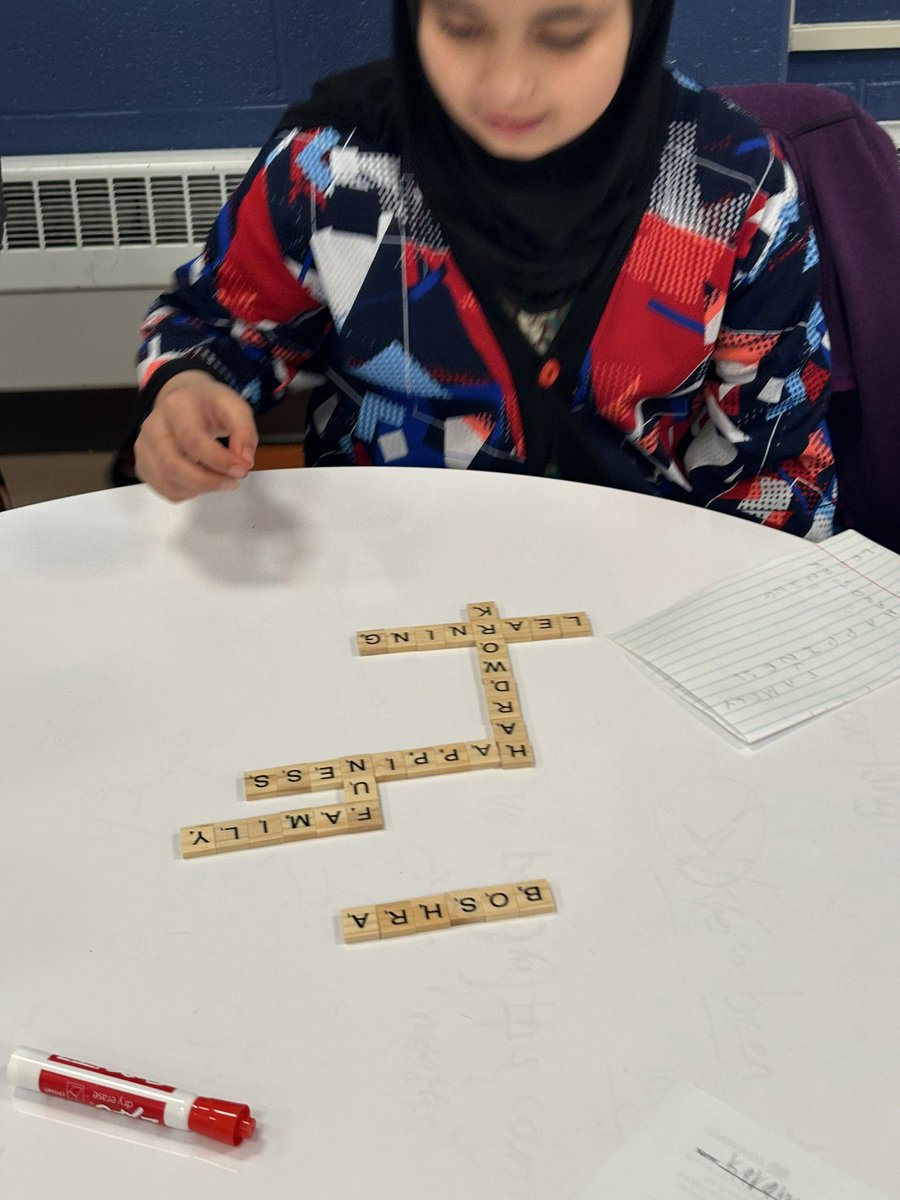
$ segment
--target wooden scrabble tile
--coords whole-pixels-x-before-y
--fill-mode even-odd
[[[390,653],[416,650],[416,627],[407,627],[387,630],[388,652]]]
[[[469,647],[474,646],[475,638],[472,626],[468,623],[461,623],[457,624],[448,624],[443,626],[445,638],[445,646],[449,648],[456,647]]]
[[[541,616],[531,617],[530,622],[533,641],[555,639],[563,637],[559,617],[552,614]]]
[[[481,678],[505,677],[511,680],[514,678],[512,664],[508,654],[502,654],[490,658],[479,656],[478,662]]]
[[[383,939],[414,934],[416,932],[415,917],[410,900],[390,904],[376,905],[376,911],[380,935]]]
[[[478,890],[483,904],[485,921],[490,921],[515,918],[519,916],[519,911],[516,897],[515,884],[506,884]]]
[[[214,826],[210,824],[191,827],[183,827],[180,831],[180,841],[181,857],[187,859],[216,853]]]
[[[529,741],[517,742],[499,741],[498,745],[502,768],[506,769],[526,767],[534,767],[533,747]]]
[[[388,649],[387,631],[382,629],[357,632],[356,637],[358,653],[363,656],[387,653]]]
[[[364,832],[370,830],[380,830],[384,828],[383,814],[378,798],[365,803],[351,804],[346,805],[348,825],[348,833]]]
[[[246,799],[251,800],[273,798],[277,796],[279,787],[278,768],[247,772],[243,776],[244,794]]]
[[[278,795],[281,796],[308,793],[311,789],[310,763],[298,763],[284,766],[277,770]]]
[[[221,853],[244,849],[248,849],[251,846],[247,820],[240,820],[224,824],[217,824],[214,828],[216,853]]]
[[[485,696],[490,721],[496,721],[522,717],[518,694],[512,699],[500,697],[493,695]]]
[[[511,704],[521,713],[521,704],[518,690],[514,677],[499,675],[481,675],[481,683],[486,705],[490,713],[492,702],[497,701],[504,703]]]
[[[501,764],[498,746],[495,741],[467,743],[467,747],[469,755],[469,769],[499,768]]]
[[[480,658],[508,657],[508,653],[505,641],[496,637],[488,637],[478,634],[475,640],[475,647]]]
[[[341,804],[314,809],[316,834],[320,838],[344,834],[349,832],[348,814],[345,806]]]
[[[470,770],[469,754],[466,743],[460,743],[441,747],[436,749],[439,773],[444,774]]]
[[[515,884],[515,893],[520,916],[534,915],[556,911],[556,905],[549,882],[545,879],[537,879]]]
[[[446,642],[445,628],[442,624],[434,626],[420,626],[415,628],[415,643],[417,651],[425,651],[445,648]]]
[[[309,769],[310,791],[331,790],[339,789],[342,785],[342,777],[341,760],[326,760],[308,764]]]
[[[351,777],[362,775],[368,775],[373,773],[373,760],[371,755],[355,755],[355,756],[339,759],[340,764],[342,779],[346,780]]]
[[[592,636],[592,629],[590,619],[587,613],[583,612],[559,614],[562,635],[564,638],[571,637]]]
[[[250,844],[253,848],[268,845],[281,844],[283,840],[281,813],[274,813],[263,817],[253,818],[248,818],[247,822]]]
[[[481,893],[477,890],[467,890],[447,893],[447,907],[450,920],[452,926],[484,922],[485,918],[484,902]]]
[[[478,640],[494,639],[503,641],[501,623],[497,620],[491,620],[487,621],[479,620],[471,621],[474,636],[477,644]]]
[[[481,621],[499,618],[499,611],[495,602],[476,602],[467,605],[467,617],[470,622]]]
[[[345,909],[341,911],[341,922],[343,941],[347,944],[380,939],[381,935],[379,929],[377,913],[374,907],[367,908]]]
[[[509,718],[491,719],[492,736],[499,744],[504,741],[508,742],[523,743],[529,740],[526,726],[522,716]]]
[[[343,785],[344,803],[350,803],[356,802],[363,803],[378,798],[378,789],[375,774],[357,775],[343,778]]]
[[[407,772],[407,778],[412,778],[436,775],[440,773],[436,747],[425,747],[421,748],[405,751],[404,756]]]
[[[284,842],[312,839],[317,837],[317,832],[314,808],[285,811],[281,813],[282,837]]]
[[[405,779],[407,775],[405,756],[404,750],[379,754],[372,756],[374,773],[377,781],[382,782],[390,780]]]
[[[514,678],[508,675],[499,675],[495,673],[482,674],[481,679],[483,689],[488,697],[500,696],[504,698],[518,700],[518,692]]]
[[[450,928],[451,924],[446,894],[437,895],[417,898],[409,902],[414,913],[415,931],[418,933]]]
[[[526,617],[518,617],[514,618],[503,618],[500,622],[501,631],[506,643],[521,642],[528,642],[532,640],[530,618]]]

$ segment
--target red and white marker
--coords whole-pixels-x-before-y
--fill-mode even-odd
[[[17,1047],[11,1054],[7,1068],[7,1077],[14,1087],[38,1092],[177,1129],[191,1131],[235,1147],[254,1135],[256,1124],[247,1105],[193,1094],[183,1090],[25,1047]]]

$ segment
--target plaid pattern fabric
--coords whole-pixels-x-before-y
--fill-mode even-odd
[[[172,290],[159,298],[144,322],[139,374],[149,398],[168,377],[187,366],[207,369],[261,410],[275,403],[300,369],[325,377],[311,400],[307,456],[310,464],[406,465],[523,471],[526,451],[516,381],[497,338],[417,188],[395,158],[341,130],[290,130],[267,145],[217,221],[200,256],[177,271]],[[829,391],[830,346],[817,293],[818,250],[779,146],[738,109],[680,76],[678,103],[647,211],[583,361],[569,403],[581,438],[615,439],[641,490],[718,509],[817,540],[832,533],[836,493],[830,441],[823,419]]]

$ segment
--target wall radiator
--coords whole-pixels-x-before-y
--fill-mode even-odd
[[[135,381],[134,364],[138,325],[153,299],[165,288],[175,268],[194,256],[220,208],[254,159],[255,149],[232,150],[5,158],[1,164],[9,218],[0,253],[0,391],[132,387]],[[900,150],[900,121],[885,125]]]
[[[245,174],[257,151],[239,150],[101,154],[4,158],[1,165],[8,216],[0,256],[0,391],[120,387],[134,386],[138,324],[152,301],[166,286],[175,268],[194,256],[223,203]]]

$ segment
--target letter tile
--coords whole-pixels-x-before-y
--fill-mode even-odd
[[[247,772],[243,774],[244,793],[246,800],[269,799],[277,797],[279,784],[277,768]]]
[[[558,616],[550,614],[530,618],[532,640],[538,641],[559,638],[563,636]]]
[[[404,753],[404,759],[407,771],[407,778],[424,777],[440,774],[437,753],[437,747],[424,747],[424,748],[409,750]]]
[[[518,717],[493,719],[491,723],[492,734],[499,744],[505,740],[523,743],[529,741],[528,732],[522,717]]]
[[[451,927],[446,894],[437,895],[417,898],[409,902],[414,914],[415,930],[418,933],[441,929],[447,929]]]
[[[410,900],[396,902],[392,904],[377,905],[376,909],[379,929],[383,939],[414,934],[416,930],[414,914]]]
[[[441,625],[434,626],[420,626],[415,628],[415,642],[417,651],[424,651],[440,649],[444,649],[446,645],[445,627]]]
[[[405,627],[387,630],[388,648],[388,653],[411,651],[416,651],[416,632],[415,627]]]
[[[345,805],[333,805],[315,809],[315,823],[316,833],[319,838],[344,834],[349,832],[348,814]]]
[[[515,768],[534,767],[534,758],[533,747],[529,741],[517,742],[499,741],[498,745],[502,768],[507,769]]]
[[[439,774],[445,774],[463,771],[467,771],[471,769],[467,744],[461,743],[436,748]]]
[[[383,813],[378,799],[374,799],[364,804],[346,804],[348,825],[348,832],[352,834],[372,830],[382,830],[384,826]]]
[[[445,646],[449,648],[456,647],[472,647],[475,643],[474,631],[469,623],[461,623],[457,624],[448,624],[444,626]]]
[[[284,766],[278,769],[277,775],[279,796],[308,793],[311,789],[310,763],[298,763]]]
[[[345,780],[350,777],[362,774],[371,774],[373,771],[373,765],[372,756],[368,755],[355,755],[351,757],[341,758],[340,762],[342,778]]]
[[[405,751],[397,751],[379,754],[372,756],[376,781],[383,782],[390,780],[405,779],[407,775]]]
[[[495,602],[475,602],[467,605],[467,615],[469,622],[484,621],[490,619],[495,619],[499,618],[499,611]]]
[[[387,631],[383,629],[357,632],[356,638],[358,653],[363,656],[388,653]]]
[[[247,820],[240,820],[229,823],[215,825],[215,838],[216,852],[221,853],[250,848],[250,840]]]
[[[309,764],[310,791],[337,790],[342,787],[342,779],[341,760],[326,760]]]
[[[523,617],[501,619],[500,624],[504,639],[507,643],[522,642],[528,642],[532,640],[530,618]]]
[[[515,889],[515,884],[505,884],[479,890],[480,892],[486,921],[491,921],[518,917],[519,912]]]
[[[592,629],[590,619],[586,612],[559,614],[562,637],[579,637],[592,635]]]
[[[448,910],[450,921],[452,926],[485,922],[485,915],[483,898],[478,890],[452,892],[447,894]]]
[[[317,838],[317,832],[314,808],[308,808],[281,812],[283,842],[287,842],[312,839]]]
[[[214,825],[209,824],[192,827],[183,827],[180,831],[180,846],[182,858],[187,859],[216,853]]]
[[[247,818],[247,824],[250,844],[252,848],[283,843],[283,835],[281,813],[274,813],[263,817]]]
[[[515,890],[520,916],[524,916],[555,912],[556,905],[549,882],[545,879],[538,879],[515,884]]]
[[[379,940],[381,936],[378,923],[377,911],[373,906],[368,908],[346,909],[342,910],[341,915],[342,934],[344,943],[349,944],[373,940]]]
[[[378,789],[375,775],[373,774],[345,776],[343,782],[344,803],[367,803],[378,798]]]
[[[495,741],[486,741],[482,742],[467,743],[469,755],[470,770],[486,768],[499,768],[501,764],[498,746]]]

